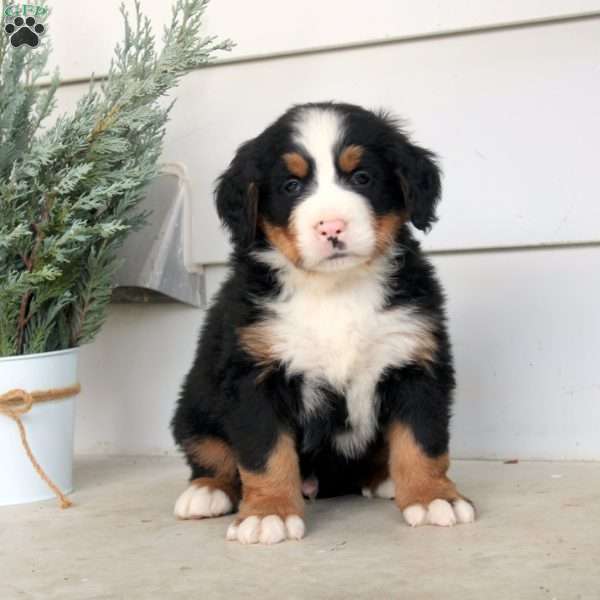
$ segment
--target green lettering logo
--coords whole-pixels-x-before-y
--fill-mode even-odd
[[[10,18],[15,17],[20,15],[24,16],[45,17],[48,15],[49,10],[46,6],[29,4],[13,4],[6,7],[4,11],[4,17]]]

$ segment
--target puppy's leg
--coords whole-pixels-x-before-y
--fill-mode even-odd
[[[382,443],[372,450],[365,459],[366,464],[365,475],[362,479],[362,495],[368,498],[374,498],[393,499],[395,495],[395,486],[390,476],[389,463],[389,447],[387,443]]]
[[[242,499],[238,517],[228,530],[226,539],[239,541],[243,543],[257,543],[272,544],[288,539],[301,539],[305,534],[304,516],[304,503],[301,490],[301,481],[298,458],[293,438],[287,433],[279,433],[263,468],[250,468],[240,465],[240,475],[242,483]]]
[[[411,427],[400,422],[394,422],[389,429],[390,463],[390,472],[395,488],[395,500],[408,524],[412,526],[426,525],[452,526],[458,523],[466,523],[474,521],[475,513],[473,505],[459,494],[454,484],[447,476],[449,461],[447,452],[437,455],[429,455],[416,439]]]
[[[184,441],[182,445],[188,461],[192,468],[192,477],[189,487],[180,495],[175,504],[174,511],[175,516],[182,519],[195,519],[219,516],[231,512],[238,503],[240,495],[240,484],[237,463],[230,445],[220,438],[209,436],[195,438]]]

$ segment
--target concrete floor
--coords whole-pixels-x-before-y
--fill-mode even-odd
[[[455,462],[452,474],[465,494],[477,502],[480,518],[476,523],[448,529],[428,527],[412,529],[405,525],[393,502],[352,497],[318,501],[309,507],[307,516],[308,534],[302,542],[287,542],[274,546],[245,546],[223,540],[231,516],[205,521],[176,521],[172,516],[172,503],[184,487],[187,474],[181,460],[173,458],[81,458],[77,460],[75,507],[61,512],[54,502],[0,508],[0,600],[25,599],[61,600],[116,599],[303,599],[348,599],[355,598],[461,600],[600,599],[600,463],[537,463]]]

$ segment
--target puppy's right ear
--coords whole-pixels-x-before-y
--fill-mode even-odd
[[[228,169],[218,179],[216,189],[216,205],[218,215],[224,225],[229,231],[232,243],[236,249],[246,249],[255,241],[257,223],[258,193],[260,178],[254,155],[254,139],[240,146]]]

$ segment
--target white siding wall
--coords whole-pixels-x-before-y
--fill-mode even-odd
[[[308,0],[304,2],[213,0],[206,18],[208,32],[235,38],[239,46],[212,67],[189,74],[180,89],[166,139],[164,159],[186,161],[192,178],[194,235],[189,248],[196,263],[207,265],[209,289],[214,290],[223,276],[227,246],[212,209],[211,183],[229,161],[236,146],[259,131],[291,103],[310,100],[335,99],[388,108],[406,118],[418,141],[440,153],[446,177],[440,222],[425,241],[448,290],[451,326],[456,352],[459,384],[454,423],[453,451],[468,457],[600,458],[600,375],[596,367],[600,334],[600,201],[597,190],[598,140],[600,136],[600,0],[440,1],[374,0],[370,1]],[[86,390],[80,406],[76,447],[83,452],[164,452],[172,449],[167,427],[180,381],[189,365],[203,311],[174,306],[113,306],[110,320],[97,342],[82,353],[82,381]],[[105,71],[114,41],[119,38],[117,2],[54,0],[50,25],[56,47],[55,58],[68,85],[60,89],[61,108],[68,109],[84,88],[80,79]],[[167,19],[170,3],[143,1],[143,8],[159,26]]]
[[[455,350],[458,378],[452,444],[453,455],[474,458],[517,457],[521,458],[600,459],[598,428],[600,421],[600,374],[598,370],[598,343],[600,339],[599,284],[600,247],[569,247],[561,249],[518,250],[438,255],[432,257],[448,292],[450,325]],[[87,389],[81,400],[77,434],[77,447],[84,452],[107,452],[158,453],[172,449],[167,427],[177,389],[191,359],[203,311],[174,306],[114,306],[107,326],[93,346],[83,348],[81,379]],[[224,266],[207,268],[209,291],[214,292],[225,273]]]

